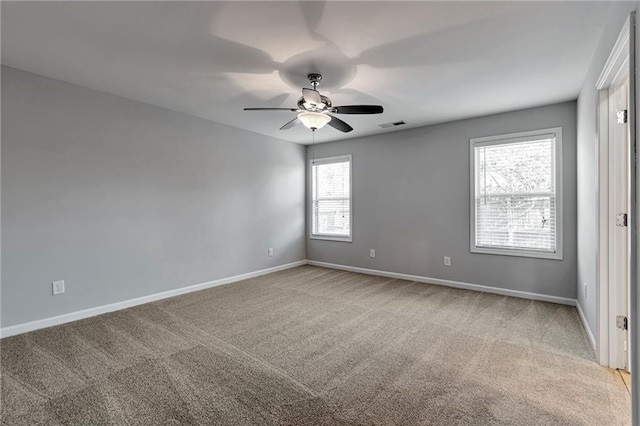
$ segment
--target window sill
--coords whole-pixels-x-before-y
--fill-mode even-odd
[[[554,260],[563,260],[563,256],[561,251],[554,253],[534,251],[517,249],[505,249],[481,247],[473,247],[469,250],[473,253],[486,254],[510,256],[520,257],[535,258]]]
[[[329,235],[310,235],[309,239],[323,240],[332,241],[343,242],[347,242],[351,243],[353,240],[351,236],[346,237]]]

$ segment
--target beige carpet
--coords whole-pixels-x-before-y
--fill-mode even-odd
[[[411,282],[306,266],[1,340],[2,422],[8,425],[62,424],[85,425],[116,424],[148,425],[177,424],[231,425],[258,424],[324,425],[503,424],[580,424],[603,425],[629,424],[629,396],[618,372],[598,367],[575,308]]]

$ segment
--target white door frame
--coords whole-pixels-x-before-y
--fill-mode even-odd
[[[637,192],[640,190],[638,169],[637,165],[638,161],[638,109],[637,105],[638,93],[637,85],[638,63],[638,35],[636,10],[630,12],[630,25],[629,29],[630,37],[629,119],[630,149],[632,160],[630,164],[630,199],[629,203],[630,233],[630,254],[631,264],[629,280],[629,341],[630,365],[632,378],[631,391],[632,414],[631,418],[632,424],[640,424],[640,353],[639,336],[640,322],[638,312],[640,304],[640,297],[638,289],[638,273],[640,269],[638,255],[638,221],[640,210],[638,206],[640,199]]]
[[[601,365],[614,367],[611,352],[615,347],[622,348],[622,342],[617,346],[616,333],[611,333],[615,325],[612,318],[615,301],[617,297],[615,292],[620,290],[609,285],[612,272],[609,267],[610,263],[609,253],[610,243],[610,226],[615,220],[615,215],[610,212],[610,183],[609,166],[610,162],[608,89],[623,68],[629,66],[630,38],[630,21],[627,19],[614,46],[601,74],[596,83],[596,121],[597,125],[596,138],[596,174],[597,178],[596,197],[597,208],[596,213],[596,220],[598,225],[596,263],[597,295],[596,311],[597,321],[596,354],[597,360]]]

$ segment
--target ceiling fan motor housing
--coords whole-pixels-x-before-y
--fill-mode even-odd
[[[299,109],[308,111],[312,111],[319,112],[326,111],[330,109],[332,105],[331,100],[327,97],[323,95],[319,95],[323,103],[319,105],[310,105],[305,103],[304,97],[300,97],[297,103]]]

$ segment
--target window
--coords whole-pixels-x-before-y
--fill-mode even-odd
[[[343,156],[317,159],[311,160],[311,183],[312,187],[311,210],[311,238],[352,242],[351,177],[351,155]]]
[[[557,259],[562,259],[562,197],[561,166],[562,140],[561,127],[506,135],[471,139],[471,252]]]

